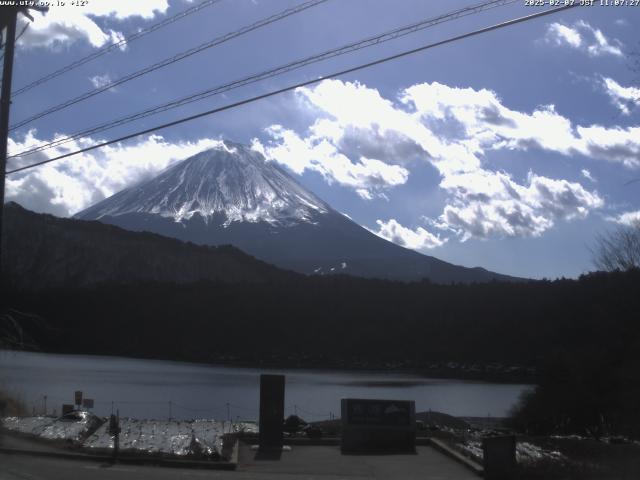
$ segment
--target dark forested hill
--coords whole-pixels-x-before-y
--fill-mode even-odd
[[[231,246],[212,247],[195,245],[149,233],[130,232],[114,226],[101,223],[58,218],[50,215],[33,213],[13,202],[5,206],[3,245],[3,262],[5,270],[5,280],[18,288],[39,289],[47,287],[61,287],[84,286],[107,282],[126,284],[143,281],[186,283],[204,280],[224,282],[263,282],[299,276],[276,268],[252,257]]]
[[[477,362],[495,362],[534,365],[553,351],[584,352],[594,358],[604,351],[639,359],[640,325],[636,319],[640,306],[640,271],[593,275],[579,279],[520,283],[513,282],[446,286],[422,282],[410,284],[341,276],[290,278],[276,282],[235,284],[204,282],[186,285],[167,284],[105,285],[82,289],[69,288],[9,294],[11,308],[39,314],[49,327],[30,332],[43,349],[64,352],[110,354],[210,362],[232,359],[257,365],[266,364],[348,367],[397,365],[417,369],[433,362],[452,361],[472,365]]]
[[[589,274],[576,280],[512,282],[442,285],[426,281],[409,283],[334,275],[309,277],[277,269],[231,247],[197,246],[152,234],[130,232],[95,222],[62,219],[31,213],[12,203],[6,209],[5,264],[10,282],[3,284],[0,307],[37,315],[41,320],[25,323],[26,333],[44,350],[79,353],[113,354],[209,362],[240,361],[245,363],[342,367],[391,365],[420,368],[440,362],[457,362],[472,371],[476,362],[536,365],[555,351],[596,359],[613,353],[618,364],[636,363],[640,356],[640,324],[636,319],[640,306],[640,271]]]

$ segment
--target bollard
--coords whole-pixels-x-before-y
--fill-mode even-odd
[[[516,478],[516,438],[512,435],[485,437],[482,443],[484,462],[484,476],[486,480],[512,480]]]
[[[119,451],[119,435],[121,430],[119,424],[119,410],[116,415],[111,414],[109,422],[109,435],[113,436],[114,446],[113,459],[114,463],[117,462]]]

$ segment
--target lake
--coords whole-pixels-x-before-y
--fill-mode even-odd
[[[516,402],[521,392],[530,386],[521,384],[505,384],[453,379],[434,379],[406,373],[239,368],[166,361],[81,355],[68,355],[4,351],[0,350],[0,388],[23,400],[30,407],[40,414],[44,408],[44,396],[47,395],[47,410],[50,414],[54,408],[59,415],[62,403],[73,403],[74,391],[82,390],[85,397],[95,399],[94,413],[102,416],[110,414],[113,409],[119,410],[121,416],[144,418],[175,418],[258,419],[259,377],[260,373],[281,373],[286,375],[286,415],[296,413],[308,421],[326,419],[340,414],[340,398],[375,398],[416,400],[416,411],[434,410],[457,416],[504,416]]]

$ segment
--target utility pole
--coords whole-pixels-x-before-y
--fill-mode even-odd
[[[3,68],[2,85],[0,97],[0,279],[2,278],[3,268],[3,262],[2,258],[3,254],[2,241],[5,186],[6,165],[7,155],[12,84],[12,75],[16,37],[16,26],[18,13],[21,13],[31,21],[35,20],[30,14],[28,9],[32,9],[42,12],[46,12],[49,7],[40,7],[36,6],[28,7],[5,6],[0,8],[0,30],[6,29],[4,49],[4,61]]]
[[[9,118],[11,99],[11,89],[16,29],[18,10],[17,8],[5,7],[2,12],[3,27],[6,27],[2,84],[0,102],[0,277],[3,272],[3,263],[2,256],[3,252],[2,243],[3,214],[4,208],[5,184],[6,164],[9,127]]]

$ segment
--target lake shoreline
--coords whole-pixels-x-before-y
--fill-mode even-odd
[[[236,358],[220,357],[209,360],[196,360],[191,358],[151,356],[100,352],[27,350],[16,350],[17,351],[57,355],[70,355],[139,360],[152,360],[190,364],[198,366],[252,369],[285,370],[338,373],[410,374],[425,378],[472,381],[502,384],[525,384],[532,385],[537,383],[537,373],[534,368],[515,365],[506,365],[495,362],[485,363],[454,362],[450,361],[429,362],[425,365],[416,366],[409,363],[398,362],[379,364],[357,360],[349,362],[342,360],[331,362],[319,362],[312,359],[305,361],[298,359],[280,359],[276,358],[253,360],[245,360]],[[0,349],[0,353],[12,351]]]
[[[94,400],[96,414],[104,415],[119,410],[121,415],[143,418],[258,418],[260,374],[276,373],[286,375],[286,414],[302,413],[312,420],[335,417],[340,411],[340,398],[379,398],[416,400],[416,410],[433,410],[459,416],[505,416],[518,401],[523,391],[531,388],[531,384],[511,384],[477,380],[427,377],[417,372],[383,369],[352,370],[340,369],[280,368],[271,364],[256,367],[250,364],[236,366],[126,357],[16,351],[0,351],[0,374],[7,389],[23,398],[28,409],[40,412],[57,408],[74,401],[74,392],[83,391],[84,397]]]

